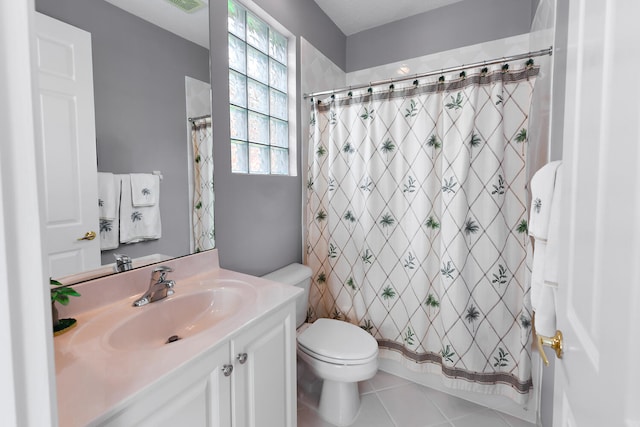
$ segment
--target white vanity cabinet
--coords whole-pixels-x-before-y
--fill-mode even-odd
[[[108,418],[98,422],[94,425],[125,426],[172,427],[176,426],[193,427],[296,427],[295,348],[295,304],[292,299],[287,304],[240,329],[229,339],[204,352],[121,404]]]

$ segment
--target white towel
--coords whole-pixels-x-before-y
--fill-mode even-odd
[[[558,283],[558,265],[559,255],[560,219],[562,206],[561,203],[562,198],[561,195],[563,169],[561,165],[556,172],[556,182],[554,191],[553,200],[549,223],[549,230],[545,263],[544,284],[557,287]]]
[[[154,206],[140,207],[133,207],[131,188],[131,180],[129,175],[121,175],[122,181],[122,190],[120,212],[120,243],[133,243],[148,240],[159,239],[161,236],[161,225],[159,205],[159,195],[156,193],[156,202]]]
[[[101,251],[119,248],[119,220],[118,216],[120,208],[120,200],[121,180],[118,175],[108,174],[111,178],[113,183],[114,199],[112,203],[114,208],[113,209],[115,212],[114,216],[110,218],[102,217],[102,212],[99,220],[100,232],[100,247]]]
[[[557,288],[557,282],[553,284],[545,283],[550,271],[557,271],[557,237],[560,209],[561,171],[561,162],[551,162],[539,170],[531,180],[532,202],[529,227],[529,234],[535,238],[535,248],[533,260],[531,279],[531,304],[535,314],[535,329],[541,335],[554,336],[556,328],[556,305],[555,300]]]
[[[140,207],[153,206],[157,203],[159,196],[159,178],[157,175],[149,174],[130,173],[131,187],[132,201],[133,207]]]
[[[116,179],[112,173],[98,172],[98,194],[99,218],[102,219],[113,220],[117,218],[117,204],[119,196],[119,188],[116,192],[116,181],[119,185],[119,179]]]
[[[557,170],[561,162],[555,161],[547,164],[538,170],[532,178],[530,186],[532,195],[532,202],[528,227],[529,235],[538,240],[547,240],[550,214]]]

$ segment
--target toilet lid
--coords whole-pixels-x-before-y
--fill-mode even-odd
[[[352,361],[368,360],[377,355],[378,349],[377,341],[371,335],[360,328],[352,324],[338,320],[321,318],[317,320],[298,336],[298,343],[303,349],[322,357],[335,360]]]

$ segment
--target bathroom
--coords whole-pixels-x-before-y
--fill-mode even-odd
[[[638,392],[632,385],[639,369],[630,362],[640,356],[634,338],[638,332],[638,315],[632,308],[637,295],[638,273],[634,261],[638,255],[638,230],[627,225],[637,223],[637,178],[634,174],[639,152],[633,143],[637,138],[637,102],[624,91],[612,90],[624,80],[617,74],[633,66],[628,55],[638,37],[635,21],[638,15],[637,6],[603,2],[602,6],[577,2],[559,2],[555,26],[554,58],[559,58],[554,68],[551,141],[564,141],[562,154],[552,142],[550,158],[575,162],[572,216],[581,203],[582,219],[571,226],[572,275],[567,272],[568,282],[590,287],[575,304],[573,320],[582,318],[586,305],[595,314],[589,323],[577,325],[573,340],[567,333],[567,371],[555,384],[568,376],[574,381],[573,390],[585,390],[599,380],[598,389],[608,390],[594,401],[565,412],[581,421],[573,425],[635,425],[640,417],[632,402],[638,402]],[[2,277],[0,316],[10,328],[3,329],[2,378],[14,379],[2,382],[2,408],[11,425],[37,426],[55,424],[55,385],[53,361],[53,341],[47,328],[47,292],[32,285],[46,279],[38,199],[38,172],[41,168],[35,153],[32,101],[23,95],[32,91],[29,70],[31,48],[29,39],[34,2],[26,1],[1,5],[3,73],[2,126],[3,131],[2,162]],[[222,144],[216,154],[216,239],[222,267],[259,276],[289,263],[302,260],[302,180],[298,177],[260,177],[231,174],[228,145]],[[255,2],[292,32],[305,38],[343,69],[355,58],[358,49],[352,50],[358,39],[323,32],[310,2],[289,2],[285,8],[280,2]],[[226,4],[212,4],[211,23],[213,99],[226,99]],[[526,2],[519,20],[506,19],[501,35],[488,35],[486,41],[528,33],[536,4]],[[213,104],[214,140],[228,141],[229,112],[225,102]],[[405,53],[403,57],[384,60],[378,65],[477,43],[471,36],[456,44]],[[581,12],[588,17],[588,46],[592,49],[586,57],[577,54],[574,49],[587,49],[581,44],[567,44],[567,39],[584,35],[584,28],[575,24]],[[542,409],[542,420],[558,417],[554,425],[561,425],[558,407],[564,401],[556,394],[553,409]],[[566,143],[582,132],[581,144],[589,143],[593,154]],[[585,375],[583,383],[568,374],[569,361]],[[589,92],[576,89],[574,81],[595,83],[597,90]],[[551,397],[544,387],[553,391],[553,378],[543,382],[542,400]],[[563,70],[563,59],[571,66],[584,66],[583,74]],[[474,7],[471,14],[463,8],[457,19],[483,16]],[[625,196],[623,201],[604,191],[609,186]],[[364,60],[398,50],[390,46],[387,51],[369,53]],[[444,25],[449,38],[458,33],[456,25]],[[504,3],[486,2],[490,6],[508,13]],[[596,249],[582,254],[577,248],[591,244]],[[607,227],[607,234],[593,232],[593,226]],[[603,323],[609,323],[615,333],[604,334]],[[610,416],[603,422],[590,422],[603,414]],[[300,106],[306,88],[297,89]],[[586,351],[570,352],[579,343]],[[347,53],[330,54],[337,47]],[[600,362],[615,359],[615,366]],[[616,116],[607,116],[608,110],[616,110]],[[607,293],[598,287],[607,282]],[[588,117],[581,122],[572,115]],[[300,60],[300,73],[307,65]],[[613,105],[625,105],[621,112]],[[300,157],[297,171],[303,171]],[[225,80],[216,86],[216,77]],[[468,21],[459,27],[470,28]],[[302,128],[299,139],[305,141]],[[565,126],[571,118],[573,127]],[[588,359],[578,357],[588,352]],[[345,85],[332,83],[331,88]],[[593,195],[587,189],[597,188]]]

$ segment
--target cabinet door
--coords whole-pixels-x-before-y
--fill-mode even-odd
[[[267,317],[258,324],[248,329],[231,342],[231,348],[234,366],[232,389],[232,408],[233,426],[242,427],[296,427],[295,348],[294,304],[292,303]]]
[[[97,425],[106,426],[173,427],[177,426],[200,427],[229,427],[231,423],[231,400],[230,396],[231,376],[225,376],[222,369],[229,361],[229,345],[225,344],[175,371],[132,401],[105,421],[99,421]]]
[[[211,369],[207,381],[207,427],[228,427],[232,425],[231,420],[231,384],[233,376],[233,372],[228,372],[229,375],[225,375],[225,366],[233,366],[229,357],[230,346],[226,344],[209,356]],[[191,424],[181,422],[172,425],[175,426],[191,426]]]

